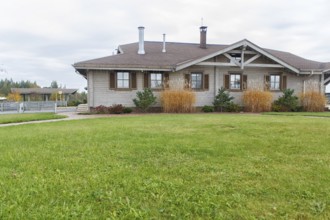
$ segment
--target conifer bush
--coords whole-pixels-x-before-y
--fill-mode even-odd
[[[215,109],[222,112],[225,111],[229,111],[234,105],[235,104],[231,101],[235,98],[231,96],[230,97],[229,93],[225,88],[221,87],[222,88],[218,90],[218,93],[214,100],[213,104]]]
[[[140,109],[144,112],[146,112],[150,107],[156,103],[156,96],[155,96],[150,88],[144,88],[144,90],[143,91],[139,91],[136,93],[137,97],[138,98],[133,99],[133,101],[136,107]]]
[[[294,112],[298,110],[299,101],[297,96],[293,95],[294,94],[294,90],[292,89],[286,89],[283,91],[283,95],[279,97],[276,101],[274,101],[272,108],[273,111],[285,112],[292,111]]]

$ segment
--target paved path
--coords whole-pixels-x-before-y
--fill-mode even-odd
[[[61,119],[44,120],[36,121],[23,122],[17,123],[0,124],[0,127],[16,126],[18,125],[29,124],[44,123],[61,121],[70,120],[76,120],[92,118],[109,117],[111,116],[107,115],[83,115],[79,114],[76,112],[60,112],[59,115],[64,115],[68,117]]]

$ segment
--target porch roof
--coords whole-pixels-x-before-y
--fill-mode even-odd
[[[77,92],[79,90],[77,89],[72,89],[54,88],[13,88],[12,87],[11,92],[16,93],[18,93],[22,95],[25,94],[39,94],[48,95],[56,93],[62,92],[62,94],[73,94]]]

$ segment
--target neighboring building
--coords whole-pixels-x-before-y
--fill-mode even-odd
[[[55,95],[59,101],[63,101],[67,102],[69,99],[69,95],[74,94],[78,91],[78,89],[74,89],[54,88],[12,88],[11,91],[13,93],[19,93],[22,97],[23,101],[28,101],[26,102],[33,101],[50,101],[52,95]]]
[[[211,105],[220,87],[226,87],[237,103],[241,103],[242,92],[258,84],[273,92],[275,99],[282,94],[281,90],[288,88],[294,89],[297,94],[305,91],[307,86],[312,83],[316,84],[321,92],[330,81],[330,62],[326,63],[308,60],[287,52],[262,48],[245,39],[230,45],[206,44],[206,34],[207,28],[203,26],[200,30],[200,44],[165,42],[165,34],[163,42],[144,42],[144,27],[139,27],[139,42],[118,46],[118,54],[111,56],[75,63],[73,66],[77,72],[87,79],[88,95],[88,107],[95,107],[101,105],[109,106],[115,104],[122,104],[126,106],[134,106],[132,99],[136,97],[136,92],[146,87],[153,89],[157,96],[169,80],[186,80],[192,89],[196,91],[196,106]]]

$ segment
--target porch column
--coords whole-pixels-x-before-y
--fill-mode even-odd
[[[322,73],[321,76],[321,82],[320,89],[322,94],[325,94],[324,78],[324,73]]]

